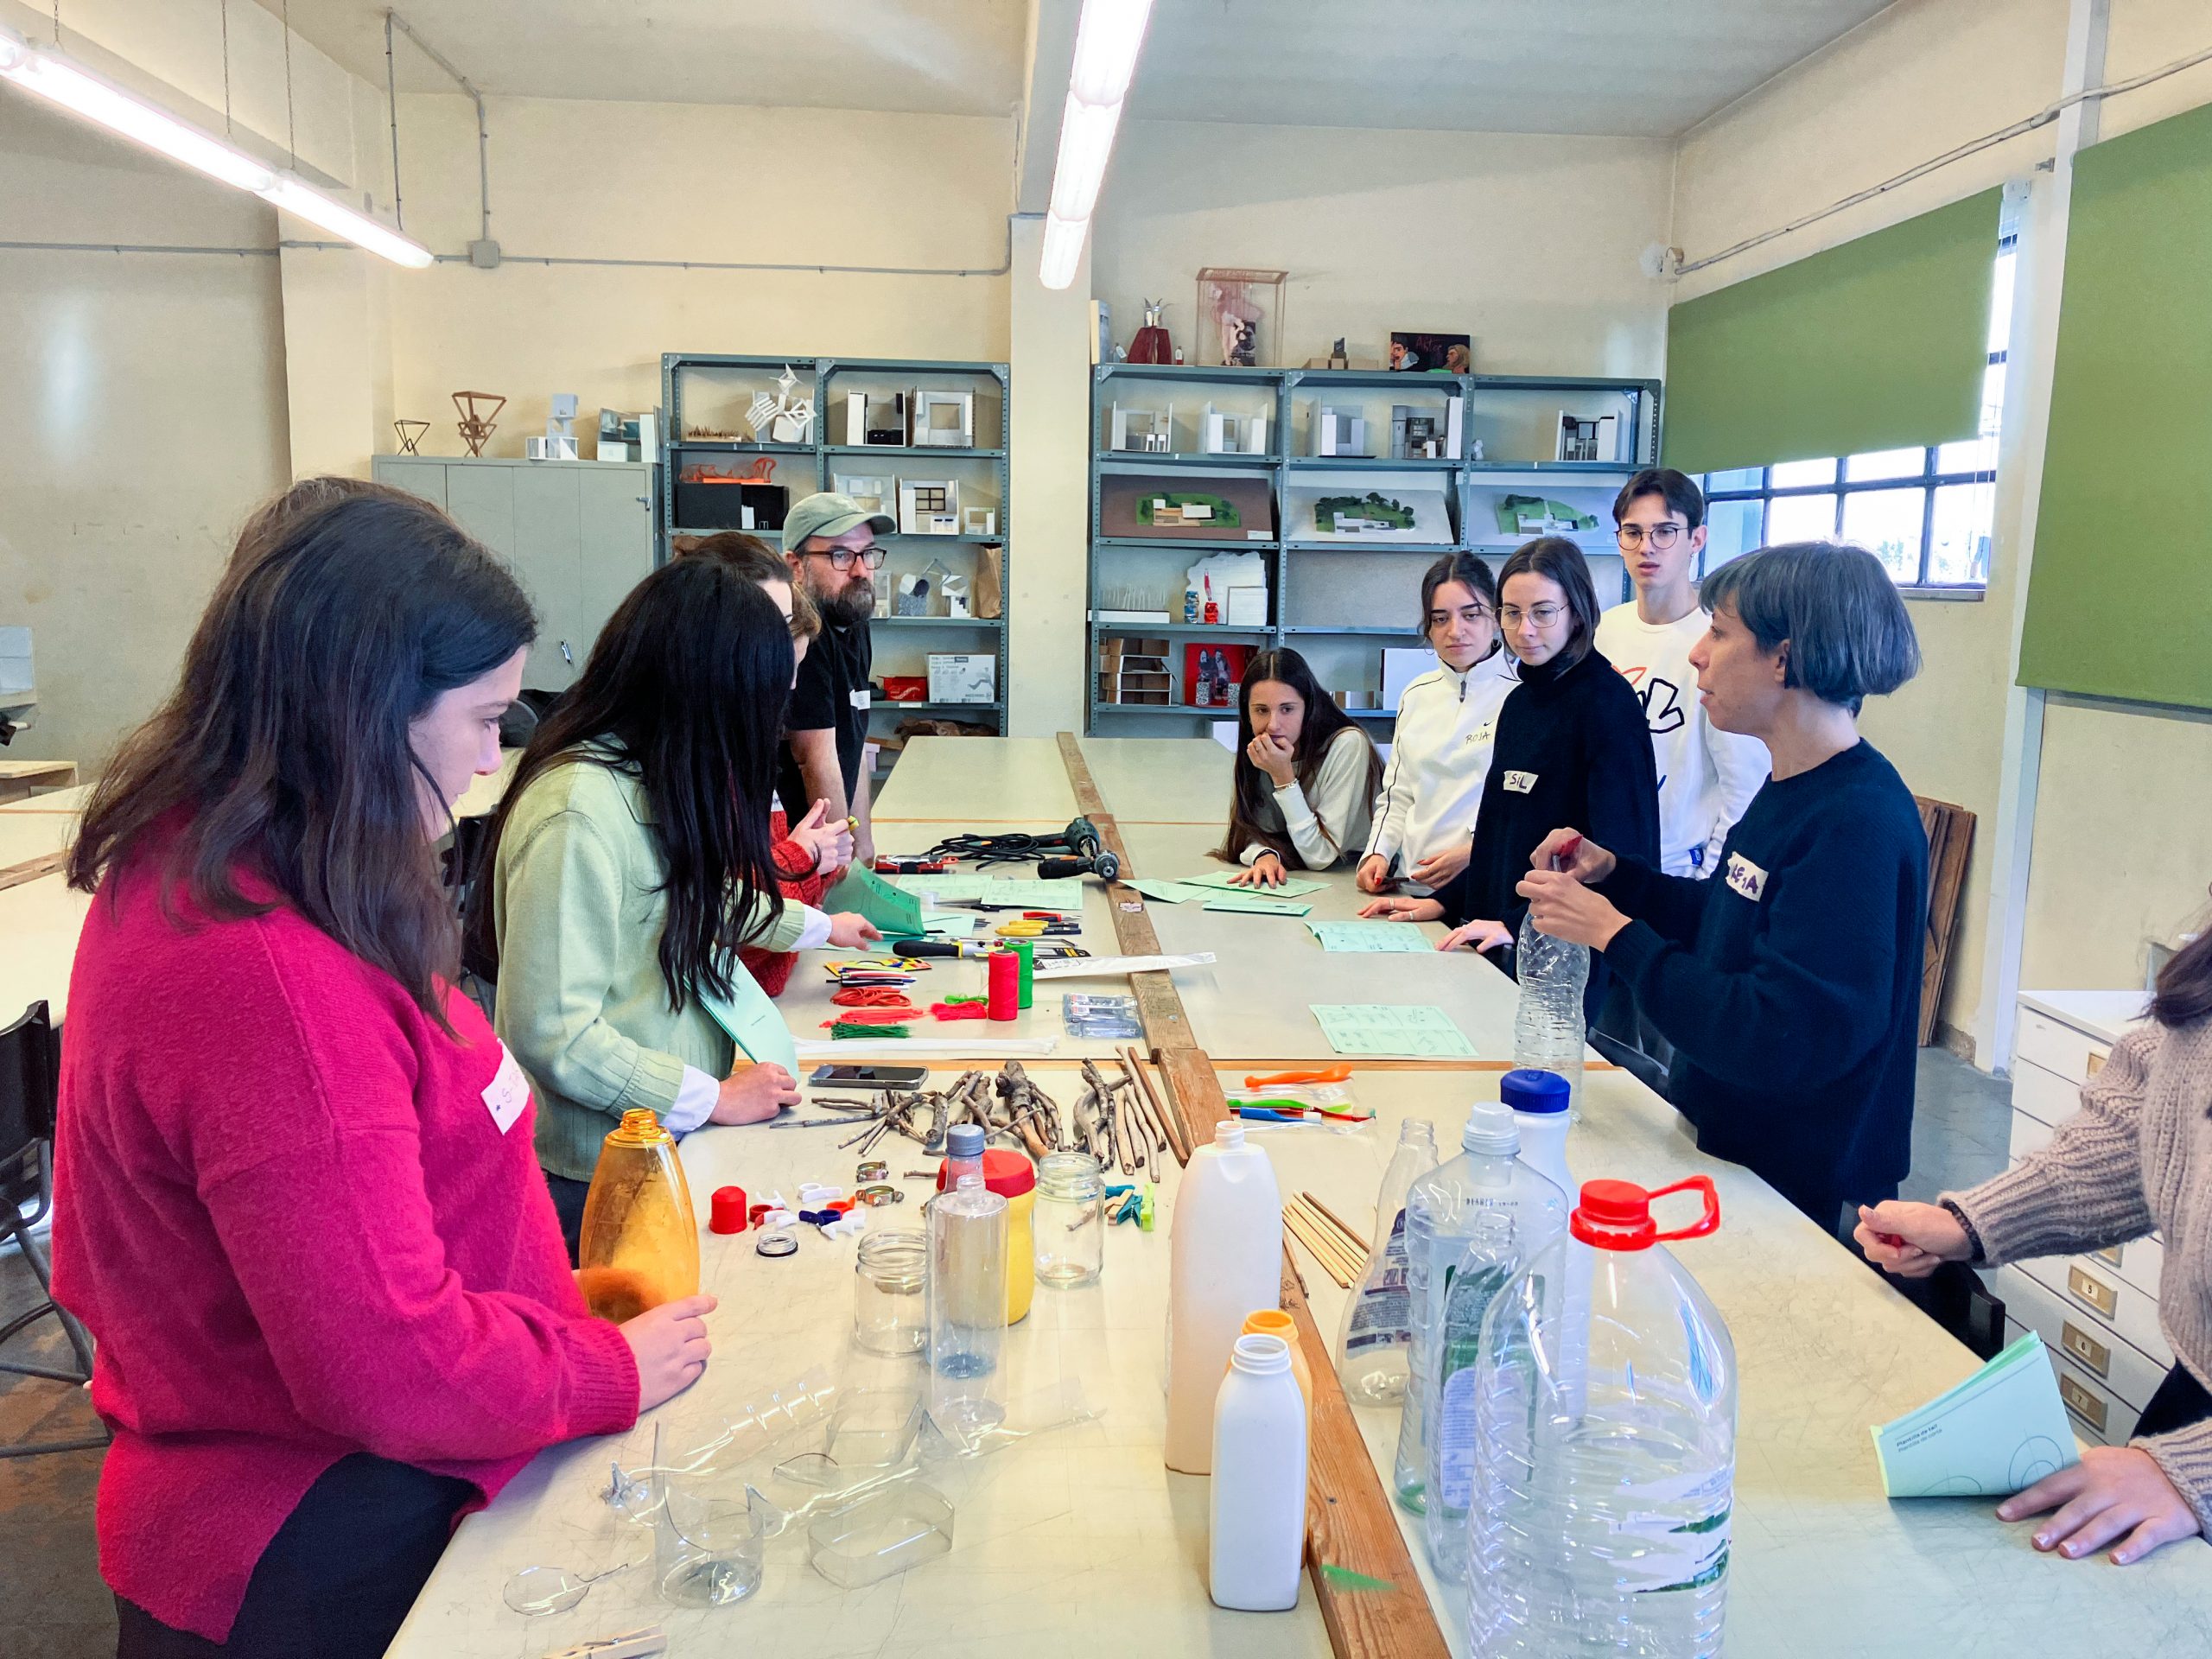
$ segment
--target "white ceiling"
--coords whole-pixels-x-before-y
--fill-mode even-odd
[[[1157,0],[1130,109],[1135,118],[1265,124],[1669,137],[1681,132],[1883,9],[1889,0]],[[1002,116],[1021,99],[1030,0],[398,0],[399,12],[485,92],[566,99],[726,103]],[[383,82],[385,0],[259,0],[357,75]],[[397,55],[403,90],[442,91],[450,84],[403,40]]]

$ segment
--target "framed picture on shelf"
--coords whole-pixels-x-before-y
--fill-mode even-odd
[[[1350,483],[1336,487],[1293,489],[1286,505],[1290,534],[1294,539],[1325,542],[1449,543],[1454,539],[1446,498],[1441,490],[1384,486],[1365,488]]]
[[[960,533],[960,486],[957,480],[899,480],[898,486],[898,518],[900,534],[910,536],[955,536]]]
[[[1278,362],[1287,275],[1284,270],[1226,267],[1205,267],[1198,271],[1196,345],[1192,361],[1207,366],[1260,367]]]
[[[895,480],[887,475],[837,474],[832,478],[836,492],[850,497],[864,512],[893,513],[897,505]]]
[[[1102,474],[1099,478],[1099,533],[1104,537],[1167,540],[1267,541],[1274,537],[1274,518],[1268,481],[1263,477],[1151,475],[1141,474]]]
[[[1253,648],[1249,645],[1213,644],[1187,643],[1184,650],[1184,676],[1185,702],[1192,707],[1236,709],[1239,701],[1239,688]]]
[[[1393,372],[1441,372],[1458,374],[1471,372],[1471,338],[1465,334],[1404,331],[1395,331],[1391,334],[1389,367]]]

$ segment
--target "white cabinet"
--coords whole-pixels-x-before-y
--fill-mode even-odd
[[[376,480],[424,498],[446,511],[468,534],[507,559],[539,613],[540,632],[524,673],[524,686],[550,692],[567,689],[581,670],[599,631],[629,590],[654,567],[653,464],[578,462],[379,455],[373,463]]]
[[[1997,1270],[1994,1287],[2005,1303],[2010,1336],[2036,1330],[2055,1357],[2062,1398],[2084,1438],[2124,1444],[2138,1416],[2174,1362],[2156,1318],[2162,1246],[2154,1235],[2083,1255],[2035,1258]],[[2147,997],[2141,992],[2031,992],[2021,995],[2013,1083],[2011,1153],[2015,1161],[2043,1146],[2078,1109],[2081,1087],[2101,1068],[2114,1042],[2141,1017]]]

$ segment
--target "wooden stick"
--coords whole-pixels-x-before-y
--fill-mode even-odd
[[[1351,1241],[1323,1214],[1308,1203],[1304,1209],[1305,1217],[1338,1254],[1347,1266],[1363,1274],[1367,1261],[1367,1252],[1363,1249],[1355,1249]]]
[[[1303,1246],[1340,1288],[1350,1289],[1350,1281],[1344,1271],[1306,1229],[1307,1225],[1300,1213],[1286,1210],[1285,1222],[1293,1236]]]
[[[1167,1135],[1169,1144],[1179,1163],[1187,1163],[1191,1151],[1183,1136],[1179,1115],[1168,1109],[1157,1091],[1142,1059],[1132,1046],[1124,1052],[1124,1060],[1136,1077],[1150,1109]]]
[[[1358,1248],[1363,1255],[1371,1253],[1371,1246],[1368,1240],[1345,1223],[1332,1211],[1311,1191],[1304,1191],[1300,1195]]]
[[[1295,1221],[1313,1245],[1325,1253],[1332,1267],[1342,1271],[1363,1271],[1364,1262],[1353,1261],[1348,1249],[1329,1227],[1310,1210],[1303,1207],[1295,1200],[1283,1208],[1286,1222]]]

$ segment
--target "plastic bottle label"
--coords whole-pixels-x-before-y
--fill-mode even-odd
[[[1702,1589],[1725,1579],[1728,1563],[1733,1468],[1715,1471],[1708,1469],[1628,1487],[1618,1495],[1624,1511],[1608,1529],[1618,1541],[1611,1559],[1622,1589],[1639,1595]]]
[[[1437,1499],[1450,1511],[1464,1511],[1471,1502],[1476,1429],[1475,1395],[1476,1368],[1483,1318],[1493,1299],[1512,1274],[1510,1263],[1490,1263],[1464,1272],[1453,1271],[1447,1275],[1440,1387],[1434,1431],[1439,1467]]]
[[[1376,1347],[1405,1346],[1411,1339],[1405,1211],[1401,1208],[1388,1236],[1379,1268],[1360,1288],[1344,1344],[1347,1354]]]

